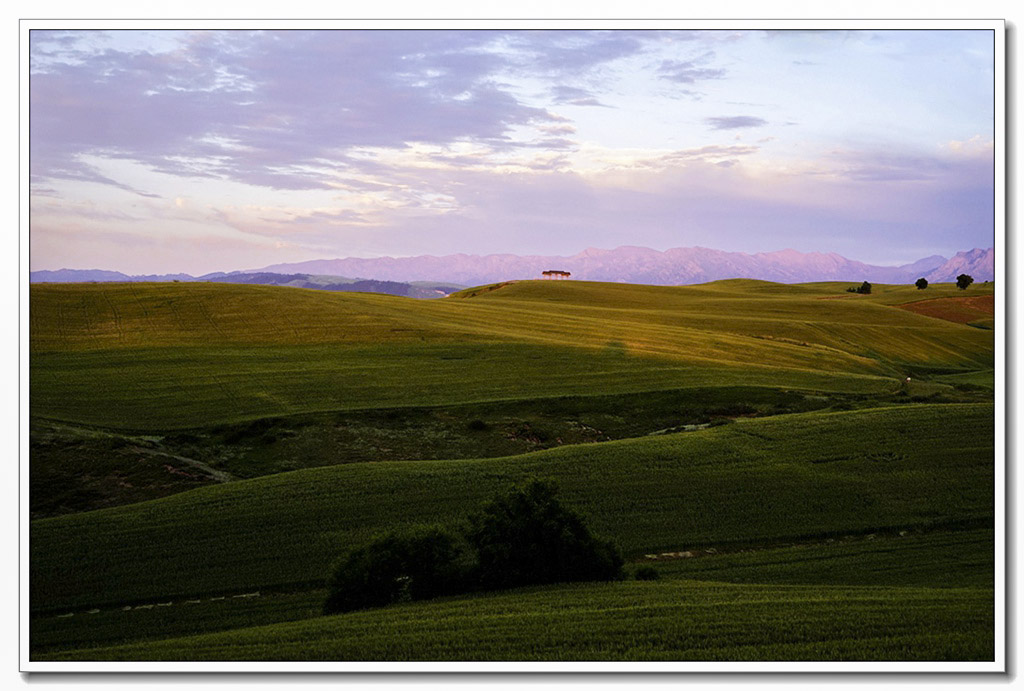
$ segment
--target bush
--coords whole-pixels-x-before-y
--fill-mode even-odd
[[[956,283],[958,288],[962,290],[967,290],[965,289],[975,281],[970,275],[965,274],[961,274],[956,277]]]
[[[460,540],[438,527],[422,527],[386,534],[340,558],[332,568],[323,613],[330,614],[466,592],[474,588],[493,589],[571,581],[622,579],[623,560],[612,543],[594,538],[578,515],[560,505],[554,497],[556,487],[551,483],[532,479],[485,504],[480,513],[471,518],[466,537],[476,556],[475,563]]]
[[[635,580],[648,581],[658,580],[660,576],[657,570],[650,566],[641,566],[636,569],[635,574]]]
[[[354,550],[334,564],[328,583],[328,596],[323,609],[325,615],[384,605],[395,602],[424,599],[465,591],[467,566],[456,538],[437,527],[420,527],[401,532],[393,532],[378,538],[363,547]]]
[[[512,489],[484,505],[482,511],[471,518],[466,537],[478,555],[477,576],[480,586],[487,589],[496,589],[558,582],[620,579],[622,575],[623,560],[612,543],[594,538],[577,514],[563,507],[555,498],[556,489],[552,482],[534,479]]]
[[[916,280],[915,285],[919,291],[927,288],[928,284],[928,280],[922,277]]]
[[[490,428],[488,424],[482,420],[478,419],[475,419],[467,424],[469,430],[476,431],[484,431]]]

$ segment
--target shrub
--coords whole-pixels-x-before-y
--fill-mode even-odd
[[[425,599],[466,590],[466,563],[456,538],[437,527],[419,527],[401,532],[392,532],[376,539],[341,558],[334,566],[328,582],[328,596],[323,609],[325,615],[390,604],[394,602]]]
[[[965,274],[961,274],[956,277],[956,283],[958,288],[962,290],[967,290],[965,289],[975,281],[970,275]]]
[[[333,565],[327,585],[329,592],[322,611],[331,614],[465,592],[474,588],[493,589],[571,581],[622,579],[623,560],[612,543],[594,538],[578,515],[560,505],[554,497],[556,487],[551,483],[532,479],[485,504],[480,512],[471,518],[466,537],[476,556],[475,563],[457,538],[437,526],[412,528],[378,537],[363,547],[352,550]]]
[[[480,586],[487,589],[509,588],[527,585],[574,581],[621,579],[623,560],[612,543],[594,538],[577,514],[561,505],[555,498],[556,488],[552,482],[533,479],[487,502],[480,512],[472,517],[466,537],[478,555],[477,576]]]
[[[660,576],[657,570],[650,566],[641,566],[636,569],[635,574],[635,580],[648,581],[658,580]]]
[[[916,280],[915,285],[919,291],[927,288],[928,284],[928,280],[922,277]]]
[[[474,419],[467,425],[470,430],[475,431],[483,431],[489,428],[488,424],[482,420],[478,419]]]

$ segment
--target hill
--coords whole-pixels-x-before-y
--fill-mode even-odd
[[[258,659],[283,640],[295,642],[277,650],[283,659],[475,659],[495,656],[482,634],[502,620],[524,636],[503,636],[508,657],[527,659],[550,654],[549,644],[532,645],[534,623],[547,631],[543,640],[564,641],[563,659],[586,659],[600,652],[608,658],[778,659],[780,646],[795,657],[990,659],[992,654],[992,405],[913,405],[839,413],[808,413],[735,423],[706,430],[564,448],[504,459],[361,464],[299,471],[192,491],[125,507],[32,522],[31,575],[35,659]],[[558,480],[566,503],[582,513],[598,533],[616,540],[631,560],[654,564],[663,582],[561,586],[471,596],[327,618],[316,618],[323,577],[333,556],[383,529],[410,523],[456,524],[495,489],[538,473]],[[608,624],[626,608],[631,630]],[[159,639],[236,628],[209,638]],[[295,619],[307,621],[253,629],[243,628]]]
[[[429,281],[403,282],[347,278],[343,276],[323,276],[301,273],[286,274],[266,272],[217,272],[195,277],[188,274],[142,275],[128,275],[115,271],[62,269],[57,271],[38,271],[30,273],[30,283],[90,283],[103,282],[128,283],[151,282],[206,282],[286,286],[319,290],[350,292],[367,292],[421,298],[439,298],[463,288],[464,286]]]
[[[818,391],[894,392],[908,373],[955,373],[992,368],[992,333],[886,306],[886,293],[849,299],[831,285],[787,286],[737,281],[676,288],[593,283],[517,282],[470,298],[419,302],[388,296],[326,292],[253,285],[159,284],[34,285],[31,289],[32,414],[41,418],[129,429],[167,429],[329,410],[464,403],[532,397],[619,393],[701,386],[760,386]]]
[[[531,659],[992,659],[994,561],[994,332],[949,319],[989,305],[993,285],[912,287],[877,284],[869,296],[847,293],[848,283],[783,284],[732,279],[698,286],[667,287],[561,281],[506,282],[464,290],[444,300],[416,301],[394,296],[219,283],[34,284],[30,291],[32,513],[30,548],[31,659]],[[663,577],[657,582],[565,585],[413,603],[337,617],[318,617],[327,565],[341,552],[393,527],[433,522],[455,529],[479,503],[506,484],[532,476],[554,477],[564,499],[600,535],[615,540],[634,569],[647,564]]]
[[[707,546],[831,537],[992,520],[992,405],[916,405],[836,413],[813,413],[749,420],[710,429],[595,444],[583,444],[502,459],[355,464],[297,471],[198,489],[153,501],[32,522],[32,608],[57,613],[67,608],[87,608],[301,585],[322,579],[337,552],[386,528],[413,523],[454,523],[503,484],[532,475],[553,476],[562,486],[566,502],[583,512],[598,533],[613,538],[632,559],[647,553]]]

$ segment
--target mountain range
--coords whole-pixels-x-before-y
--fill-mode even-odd
[[[422,297],[440,297],[461,287],[521,279],[541,278],[544,270],[568,271],[573,279],[663,285],[685,285],[732,278],[750,278],[786,283],[822,281],[843,281],[909,284],[924,276],[929,282],[953,282],[960,273],[968,273],[978,282],[994,280],[994,248],[960,251],[950,259],[936,254],[902,266],[869,265],[834,253],[802,253],[792,249],[752,254],[695,247],[660,251],[643,247],[625,246],[610,250],[590,248],[571,256],[524,256],[509,254],[363,258],[345,258],[277,264],[249,271],[207,274],[196,277],[186,274],[144,275],[133,276],[114,271],[62,269],[58,271],[37,271],[30,274],[30,282],[51,282],[204,281],[269,284],[331,290],[356,290]]]
[[[959,273],[969,273],[977,281],[994,280],[994,253],[992,248],[959,252],[949,259],[936,254],[902,266],[876,266],[848,259],[836,253],[803,253],[790,249],[766,253],[749,254],[696,247],[660,251],[642,247],[625,246],[610,250],[589,248],[573,256],[522,256],[510,254],[426,256],[391,258],[315,260],[264,267],[259,271],[280,272],[300,271],[330,275],[353,275],[382,280],[406,281],[421,280],[447,281],[467,285],[477,285],[509,280],[539,278],[544,270],[569,271],[574,279],[664,285],[692,284],[731,278],[751,278],[786,283],[841,280],[886,283],[911,283],[924,276],[929,282],[953,282]]]
[[[286,274],[269,272],[217,272],[196,277],[186,274],[142,275],[128,275],[118,271],[62,269],[55,271],[39,271],[30,273],[30,282],[68,283],[73,282],[207,282],[273,285],[332,291],[353,292],[369,292],[419,298],[439,298],[467,287],[427,281],[402,282],[347,278],[342,276],[325,276],[297,273]]]

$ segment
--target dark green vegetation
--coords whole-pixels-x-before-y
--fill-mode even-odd
[[[529,585],[579,581],[603,581],[621,579],[623,560],[613,543],[594,537],[579,514],[563,506],[555,497],[556,489],[553,482],[532,479],[501,494],[485,504],[479,512],[471,516],[466,538],[475,553],[475,579],[483,589],[505,589]]]
[[[874,286],[870,295],[845,293],[845,284],[782,285],[746,280],[676,288],[537,281],[464,291],[451,299],[423,302],[385,296],[208,284],[32,286],[32,511],[46,516],[31,523],[32,656],[41,659],[993,659],[993,332],[897,308],[921,295],[914,286]],[[494,492],[533,475],[555,479],[563,503],[623,550],[629,574],[650,566],[661,578],[477,593],[317,618],[331,560],[385,532],[430,524],[455,531],[466,514]],[[953,284],[932,284],[928,295],[945,299],[960,292]]]
[[[907,395],[810,394],[753,387],[701,388],[599,396],[570,396],[450,406],[360,410],[278,417],[157,434],[137,433],[38,420],[32,421],[32,511],[35,518],[156,498],[201,485],[309,467],[375,461],[496,457],[573,444],[678,432],[723,423],[740,416],[757,416],[824,409],[833,406],[848,408],[909,400]],[[947,400],[972,400],[979,396],[950,389],[940,395]]]
[[[972,589],[734,585],[673,580],[669,581],[563,585],[409,604],[391,608],[205,635],[59,654],[52,659],[119,660],[761,660],[973,660],[989,658],[993,649],[991,591]]]
[[[586,581],[616,580],[623,577],[623,560],[612,543],[592,537],[580,516],[558,503],[554,483],[533,478],[494,497],[470,518],[461,535],[433,526],[418,526],[390,532],[348,552],[333,565],[327,583],[328,593],[323,610],[326,615],[474,591],[508,589],[528,585]]]
[[[438,527],[421,527],[417,526],[400,531],[392,531],[348,552],[332,568],[327,583],[328,593],[322,609],[326,615],[388,605],[393,603],[429,599],[449,594],[464,592],[471,589],[469,564],[464,564],[463,551],[456,537]]]

